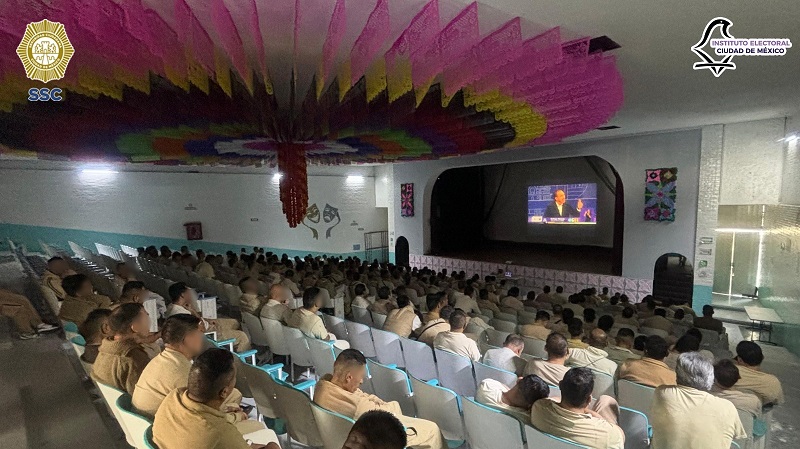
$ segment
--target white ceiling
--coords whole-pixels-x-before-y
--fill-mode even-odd
[[[800,2],[793,0],[754,1],[750,0],[658,0],[481,0],[500,10],[520,16],[543,25],[560,26],[571,34],[595,36],[607,35],[623,47],[612,52],[618,57],[618,66],[625,82],[625,100],[623,109],[608,123],[621,126],[618,130],[591,132],[569,140],[582,140],[626,134],[642,133],[794,115],[800,112]],[[734,22],[729,32],[737,38],[791,38],[793,46],[784,57],[734,57],[737,69],[725,71],[718,79],[708,70],[694,71],[691,65],[699,59],[689,48],[699,40],[708,21],[721,15]]]

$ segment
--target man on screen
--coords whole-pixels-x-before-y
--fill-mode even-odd
[[[582,199],[578,198],[576,208],[566,202],[566,196],[564,190],[559,189],[553,194],[554,201],[548,205],[544,213],[545,218],[576,217],[580,217],[583,206]]]

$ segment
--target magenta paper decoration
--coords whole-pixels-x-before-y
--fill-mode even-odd
[[[401,217],[414,217],[414,183],[405,183],[401,185]]]

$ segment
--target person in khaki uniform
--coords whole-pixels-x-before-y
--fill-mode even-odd
[[[620,365],[629,359],[641,359],[641,356],[633,352],[633,346],[635,335],[632,329],[626,328],[622,328],[617,331],[616,341],[616,345],[608,345],[605,350],[607,353],[609,359]]]
[[[91,376],[95,381],[127,392],[132,395],[136,384],[142,372],[151,359],[138,340],[145,339],[150,336],[149,329],[150,319],[142,304],[132,303],[121,304],[108,318],[109,329],[112,335],[104,339],[100,345],[99,352],[92,368]]]
[[[548,398],[551,390],[544,380],[535,375],[529,375],[521,378],[512,388],[496,380],[488,378],[483,380],[478,387],[475,397],[475,401],[484,405],[501,410],[513,416],[525,424],[530,424],[531,407],[539,400]]]
[[[551,332],[551,330],[547,327],[550,319],[550,314],[544,310],[539,310],[536,315],[534,323],[532,324],[521,325],[519,329],[521,335],[540,340],[545,341]]]
[[[55,256],[48,260],[47,265],[47,269],[43,274],[41,278],[41,285],[46,288],[51,289],[59,301],[63,301],[66,297],[66,293],[62,287],[62,280],[66,277],[70,275],[76,274],[69,266],[63,258]]]
[[[239,281],[239,286],[243,293],[240,299],[240,310],[251,314],[258,317],[262,308],[268,299],[258,294],[258,284],[256,279],[247,275]]]
[[[46,332],[58,330],[58,327],[43,323],[37,312],[26,297],[7,290],[0,289],[0,315],[10,317],[14,322],[19,334],[20,339],[26,339],[35,338],[38,332]]]
[[[657,387],[663,385],[676,385],[675,371],[671,370],[663,361],[668,354],[669,348],[668,343],[662,338],[658,336],[649,336],[647,339],[643,358],[639,360],[631,359],[624,362],[619,368],[618,378],[652,387]]]
[[[423,315],[422,324],[426,324],[433,321],[441,318],[440,313],[443,307],[447,306],[447,301],[444,295],[438,294],[426,295],[426,303],[428,311]]]
[[[384,330],[395,333],[404,338],[408,338],[414,330],[418,329],[421,325],[421,321],[417,315],[415,308],[407,296],[398,296],[397,301],[399,308],[391,311],[388,316],[383,328]]]
[[[94,294],[93,287],[88,277],[82,274],[75,274],[64,278],[62,285],[67,296],[62,302],[59,314],[60,319],[73,322],[78,325],[82,324],[90,312],[96,309],[101,308],[107,309],[111,307],[112,303],[111,299],[106,296]]]
[[[291,291],[286,287],[277,283],[270,288],[270,298],[263,306],[260,311],[261,318],[276,320],[286,324],[292,313],[287,304],[292,297]]]
[[[334,341],[334,344],[341,349],[345,349],[349,348],[349,342],[342,340],[336,340],[336,336],[328,332],[322,320],[317,313],[322,306],[323,299],[320,294],[321,290],[316,287],[311,287],[305,290],[303,298],[303,307],[294,310],[287,320],[286,325],[298,329],[306,336],[326,341]]]
[[[467,357],[475,361],[480,361],[481,355],[476,342],[468,337],[463,332],[467,322],[467,317],[463,310],[457,309],[449,317],[450,331],[442,332],[435,336],[433,344],[434,348],[448,351],[463,356]]]
[[[711,391],[713,395],[729,401],[734,404],[737,410],[741,410],[749,413],[755,418],[760,419],[762,416],[762,403],[759,397],[752,393],[733,389],[741,377],[735,362],[729,359],[722,359],[714,365],[714,373],[715,381]]]
[[[445,449],[447,445],[437,425],[430,421],[404,416],[397,401],[386,402],[376,396],[365,393],[359,388],[366,374],[366,358],[358,351],[350,349],[342,352],[337,358],[334,365],[334,373],[326,375],[317,383],[313,399],[319,406],[356,420],[362,415],[372,410],[382,410],[392,413],[407,428],[412,428],[417,432],[409,434],[407,443],[409,447],[419,449]]]
[[[654,315],[641,321],[641,327],[651,328],[652,329],[663,330],[669,334],[673,334],[673,323],[666,318],[666,309],[662,308],[658,308],[654,310]]]
[[[784,402],[784,395],[780,381],[773,375],[762,372],[760,366],[763,361],[764,357],[760,347],[755,342],[747,341],[741,341],[736,348],[736,360],[741,378],[733,388],[737,390],[751,392],[757,395],[761,400],[765,406],[770,405],[777,405]]]
[[[594,382],[594,376],[589,368],[572,368],[565,374],[563,379],[559,384],[561,391],[561,401],[557,402],[548,399],[536,401],[533,405],[531,413],[531,424],[538,430],[593,449],[623,449],[625,436],[618,424],[619,406],[615,400],[608,396],[602,396],[590,407]]]
[[[213,348],[200,355],[190,369],[187,386],[176,389],[167,395],[156,413],[152,428],[154,442],[161,449],[251,449],[256,448],[279,449],[278,443],[248,443],[233,423],[229,421],[226,413],[220,409],[234,390],[236,379],[236,371],[232,354],[226,350]]]
[[[569,370],[565,365],[570,353],[566,339],[563,335],[554,332],[549,335],[546,341],[545,348],[548,355],[547,360],[533,359],[528,362],[523,373],[526,375],[534,374],[540,377],[549,384],[554,386],[558,385]]]
[[[747,437],[736,409],[732,403],[724,399],[718,398],[708,393],[714,382],[714,370],[710,361],[699,353],[689,352],[680,355],[677,363],[676,374],[677,385],[664,385],[656,388],[650,412],[653,433],[651,449],[730,449],[732,440]]]
[[[574,367],[586,367],[609,375],[614,376],[618,367],[616,363],[607,358],[608,354],[605,350],[607,346],[607,335],[602,329],[596,328],[590,332],[588,340],[589,346],[584,349],[575,348],[570,350],[570,355],[567,361],[568,365]]]
[[[451,330],[449,322],[449,317],[454,311],[453,307],[446,305],[439,310],[439,318],[428,321],[415,332],[417,341],[423,342],[433,348],[435,339],[438,334],[444,332],[448,332]],[[430,294],[428,300],[430,306]]]
[[[490,299],[490,292],[485,288],[479,290],[479,297],[477,301],[478,306],[480,310],[489,310],[493,313],[500,313],[501,311],[497,304]]]

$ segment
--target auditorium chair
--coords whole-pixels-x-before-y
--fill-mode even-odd
[[[469,398],[464,398],[462,401],[464,422],[466,427],[467,439],[470,449],[493,449],[497,448],[510,449],[526,449],[520,421],[513,417],[499,410],[485,406]],[[532,448],[536,446],[528,446]]]
[[[346,441],[350,431],[355,422],[353,419],[326,409],[312,402],[311,407],[312,413],[317,425],[319,433],[323,443],[323,449],[341,449]]]

